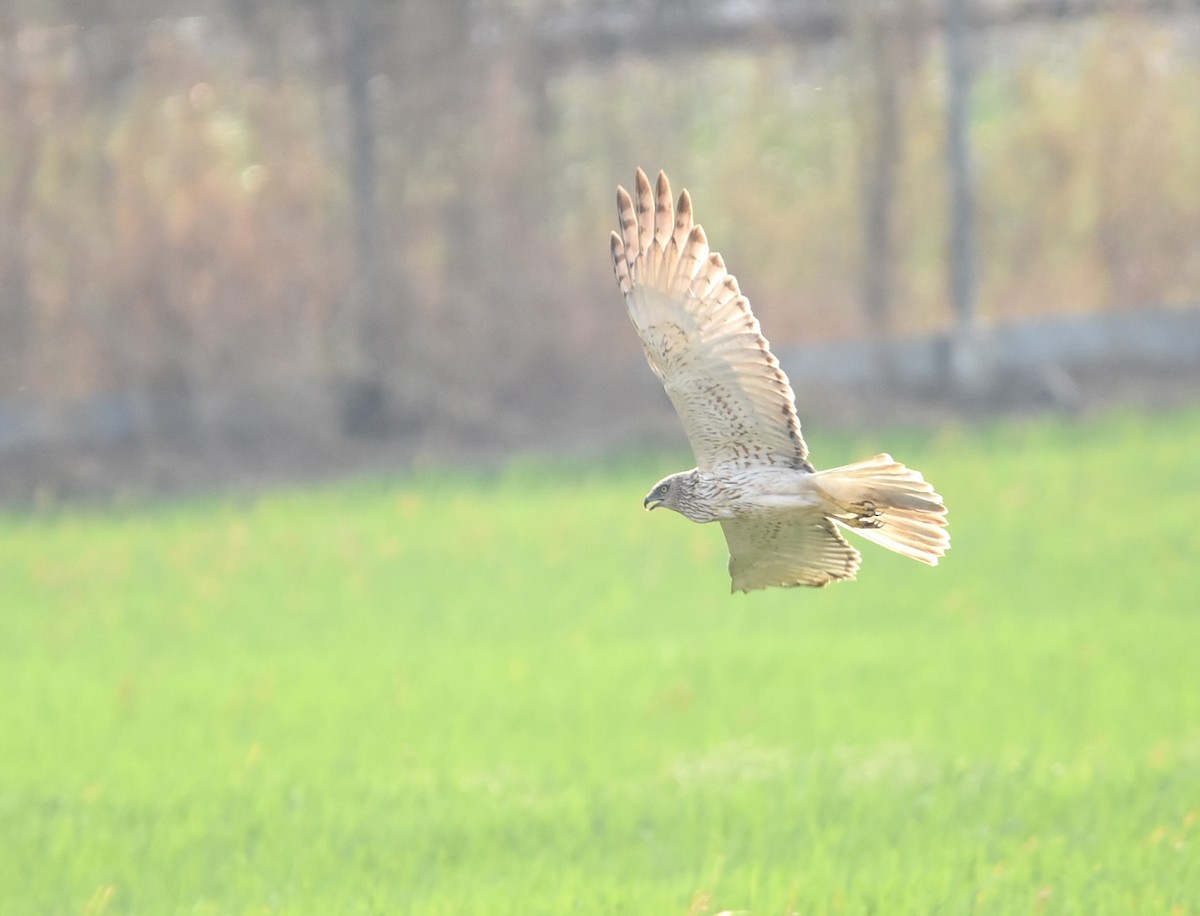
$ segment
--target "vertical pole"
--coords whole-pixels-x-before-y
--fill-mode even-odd
[[[883,11],[875,11],[866,26],[871,83],[871,111],[868,130],[868,168],[865,178],[864,232],[865,238],[864,307],[875,344],[877,367],[884,380],[891,381],[895,374],[889,338],[891,327],[891,292],[894,253],[893,220],[897,174],[902,153],[897,38],[892,32],[897,26]]]
[[[946,129],[950,200],[949,229],[950,289],[956,324],[951,356],[952,380],[976,389],[984,383],[984,368],[977,338],[978,260],[973,173],[969,132],[971,78],[967,34],[967,0],[945,0],[945,20],[947,79]]]
[[[357,275],[353,303],[358,353],[371,363],[378,350],[382,305],[380,301],[377,187],[376,136],[374,112],[369,90],[372,62],[371,0],[355,0],[350,5],[349,41],[346,62],[350,138],[350,176]]]
[[[348,316],[338,358],[342,375],[341,424],[343,432],[353,435],[382,435],[388,433],[387,397],[383,377],[388,341],[380,277],[379,249],[378,182],[376,150],[376,123],[369,84],[373,69],[372,0],[352,0],[345,6],[348,30],[343,64],[348,110],[349,175],[355,275],[348,299]]]

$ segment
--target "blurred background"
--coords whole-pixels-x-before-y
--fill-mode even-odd
[[[616,183],[631,183],[636,165],[689,188],[710,238],[739,277],[797,390],[802,419],[836,423],[1034,408],[1085,409],[1096,400],[1180,401],[1200,388],[1200,4],[1187,0],[781,0],[573,2],[569,0],[208,0],[7,0],[0,12],[0,501],[22,503],[165,492],[248,481],[290,480],[414,462],[490,463],[516,451],[586,452],[683,439],[625,317],[607,258]]]

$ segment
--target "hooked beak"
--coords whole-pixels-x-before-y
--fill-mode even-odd
[[[662,504],[662,499],[654,497],[653,495],[648,495],[644,501],[644,507],[647,511],[655,509]]]

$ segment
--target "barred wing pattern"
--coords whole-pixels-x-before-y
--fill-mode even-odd
[[[794,394],[733,275],[728,272],[719,253],[711,252],[703,229],[692,221],[691,199],[685,189],[674,207],[667,177],[660,171],[654,190],[644,172],[638,168],[634,196],[618,187],[619,232],[612,233],[611,250],[618,283],[650,364],[663,383],[683,425],[701,471],[741,469],[765,465],[811,470],[794,405]]]
[[[721,522],[730,552],[729,569],[733,591],[746,591],[775,586],[823,586],[832,581],[854,579],[861,560],[859,552],[846,541],[830,519],[815,512],[792,514],[770,518],[738,518]]]

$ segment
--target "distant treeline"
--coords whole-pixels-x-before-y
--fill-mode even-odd
[[[80,2],[31,3],[0,17],[0,396],[68,400],[110,392],[167,392],[165,404],[227,401],[240,390],[314,380],[339,390],[347,427],[385,430],[445,421],[477,425],[556,398],[637,354],[606,261],[615,185],[640,165],[690,187],[703,222],[778,343],[946,326],[950,319],[946,274],[945,63],[936,2],[809,4],[825,18],[823,30],[795,27],[799,2],[764,5],[761,21],[735,23],[738,40],[723,49],[710,31],[675,28],[708,4],[473,3],[462,0],[234,3]],[[1072,16],[1007,19],[1000,0],[985,5],[997,24],[972,26],[972,130],[984,318],[1195,302],[1200,298],[1200,71],[1194,7],[1160,4],[1068,4]],[[571,44],[590,34],[604,46]]]

